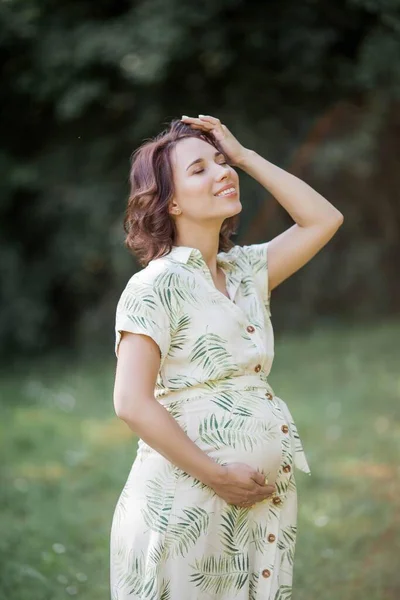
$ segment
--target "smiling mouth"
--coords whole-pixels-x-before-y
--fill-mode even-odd
[[[233,187],[228,188],[217,194],[214,194],[218,197],[225,196],[229,196],[236,195],[236,189],[232,186]]]

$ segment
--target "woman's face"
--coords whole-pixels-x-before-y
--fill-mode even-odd
[[[208,221],[213,220],[222,223],[227,218],[238,214],[242,209],[239,190],[239,178],[237,172],[226,163],[224,155],[218,152],[214,146],[199,138],[189,137],[178,142],[171,153],[175,192],[170,208],[171,214],[175,214],[175,208],[181,211],[180,218],[187,219],[191,221]],[[234,193],[221,192],[225,188],[234,188]]]

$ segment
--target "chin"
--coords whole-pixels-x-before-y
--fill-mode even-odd
[[[234,216],[238,214],[242,211],[243,208],[241,203],[238,201],[234,206],[230,206],[229,209],[229,214],[226,216],[230,217]]]

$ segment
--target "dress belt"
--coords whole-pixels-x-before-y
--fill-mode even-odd
[[[220,392],[224,391],[245,389],[247,387],[254,387],[264,389],[274,395],[273,389],[266,380],[265,375],[263,379],[258,375],[248,374],[250,375],[233,376],[225,379],[211,380],[206,383],[201,383],[185,388],[180,388],[176,390],[168,388],[156,388],[155,393],[156,399],[160,399],[164,405],[168,405],[169,401],[175,401],[179,399],[190,398],[211,394],[216,391]]]

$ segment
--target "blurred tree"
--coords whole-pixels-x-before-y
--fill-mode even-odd
[[[110,340],[116,299],[129,274],[138,267],[122,248],[122,219],[128,188],[129,156],[143,138],[156,134],[167,120],[178,115],[205,112],[219,116],[244,143],[314,184],[345,214],[345,229],[304,272],[276,291],[280,299],[273,311],[279,321],[299,325],[321,316],[366,316],[398,309],[400,290],[395,274],[400,213],[400,204],[396,199],[399,177],[394,158],[400,88],[400,0],[283,0],[261,3],[257,0],[206,0],[196,5],[173,0],[55,2],[51,0],[9,0],[0,4],[0,55],[3,73],[0,94],[2,140],[0,149],[1,191],[0,214],[1,249],[0,338],[4,356],[44,351],[58,344],[71,347],[88,339],[102,342]],[[243,177],[244,207],[241,236],[254,241],[268,239],[290,224],[290,219],[273,200],[265,201],[265,192]]]

